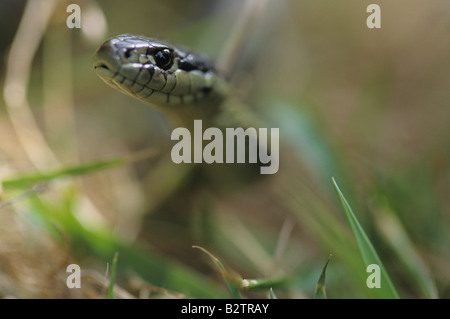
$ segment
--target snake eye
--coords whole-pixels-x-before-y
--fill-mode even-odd
[[[155,61],[158,67],[159,67],[165,70],[169,69],[172,66],[173,62],[173,57],[172,52],[168,49],[164,49],[159,51],[154,54]]]

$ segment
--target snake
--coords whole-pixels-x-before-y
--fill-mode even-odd
[[[200,119],[205,127],[218,127],[223,130],[230,126],[235,127],[241,127],[260,126],[253,113],[248,111],[239,103],[229,96],[230,86],[226,76],[215,67],[211,59],[203,53],[195,52],[182,46],[158,39],[140,35],[123,34],[108,39],[102,43],[94,54],[93,63],[96,74],[107,84],[117,90],[136,99],[143,101],[158,109],[172,126],[181,126],[193,131],[194,121]],[[204,174],[222,184],[236,185],[236,180],[250,181],[259,175],[259,163],[248,165],[210,164],[203,168]],[[227,165],[229,169],[223,169],[223,165]]]
[[[219,107],[227,96],[229,91],[228,81],[222,73],[217,70],[209,57],[202,53],[198,53],[166,41],[140,35],[123,34],[106,40],[97,50],[94,55],[93,64],[96,74],[106,83],[117,90],[149,104],[160,110],[173,125],[183,125],[188,128],[192,124],[194,119],[209,121],[220,112]]]

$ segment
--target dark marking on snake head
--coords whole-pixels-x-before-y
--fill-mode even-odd
[[[178,65],[181,70],[187,71],[198,70],[204,72],[206,72],[213,69],[212,65],[208,58],[207,57],[203,55],[198,55],[190,54],[178,61]]]

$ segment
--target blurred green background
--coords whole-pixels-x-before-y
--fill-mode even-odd
[[[81,8],[82,29],[69,29],[66,24],[68,1],[55,1],[28,70],[27,103],[16,107],[8,105],[3,88],[8,84],[8,55],[27,1],[3,0],[0,4],[0,87],[0,179],[10,180],[27,173],[51,171],[150,150],[158,151],[158,156],[75,177],[10,190],[2,184],[0,216],[0,296],[24,298],[105,298],[105,266],[119,250],[116,297],[215,297],[229,297],[223,278],[205,255],[191,245],[203,246],[242,278],[272,278],[274,293],[281,298],[310,298],[329,254],[334,255],[328,267],[326,287],[329,298],[370,298],[378,296],[364,284],[367,275],[349,227],[332,187],[331,177],[335,177],[382,260],[401,298],[450,298],[450,160],[450,36],[450,4],[445,0],[360,1],[300,0],[272,1],[258,19],[238,60],[231,92],[273,127],[279,127],[284,145],[280,152],[281,170],[274,176],[233,190],[212,195],[206,188],[196,188],[176,170],[161,168],[159,159],[169,150],[170,130],[161,115],[147,105],[111,89],[96,76],[92,66],[92,54],[105,38],[124,33],[134,33],[167,39],[218,58],[243,11],[243,1],[121,1],[117,0],[77,1]],[[71,263],[79,264],[83,272],[82,289],[66,288],[66,266]],[[368,29],[366,7],[372,2],[381,6],[381,29]],[[267,288],[242,291],[245,297],[267,297]],[[178,187],[174,197],[159,191],[161,183]],[[46,10],[43,2],[35,0],[35,16]],[[15,59],[33,50],[25,42]],[[31,127],[27,111],[36,125]]]

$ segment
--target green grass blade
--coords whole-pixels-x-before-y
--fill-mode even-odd
[[[101,161],[97,161],[93,163],[65,168],[49,172],[40,172],[23,175],[15,177],[10,179],[6,179],[2,181],[2,187],[6,190],[11,189],[26,188],[30,187],[34,184],[42,182],[46,182],[58,178],[69,176],[79,175],[101,170],[121,165],[125,163],[124,159],[120,158],[116,159]]]
[[[326,270],[329,263],[332,257],[331,253],[326,263],[323,268],[315,289],[314,295],[314,299],[327,299],[326,294],[325,284],[326,274]]]
[[[114,255],[111,265],[111,271],[109,284],[107,292],[107,298],[110,299],[114,299],[114,288],[116,273],[116,267],[118,259],[118,253],[117,251]]]
[[[372,264],[378,265],[380,269],[380,288],[372,288],[377,297],[382,298],[399,298],[398,294],[390,279],[390,278],[377,253],[372,244],[353,212],[333,177],[332,179],[334,187],[339,199],[356,240],[359,249],[366,268]]]
[[[28,188],[35,184],[50,181],[62,177],[82,175],[107,169],[143,159],[153,156],[156,152],[145,150],[144,151],[126,156],[110,159],[94,161],[95,162],[68,167],[48,172],[39,172],[22,175],[1,181],[1,185],[3,190]]]
[[[217,267],[221,273],[228,289],[233,299],[242,299],[242,296],[237,287],[242,285],[242,280],[236,273],[231,273],[225,269],[225,267],[221,261],[211,253],[207,250],[202,247],[198,246],[191,246],[194,248],[199,249],[207,255],[210,256],[209,257]]]
[[[278,299],[274,293],[272,288],[270,288],[269,293],[269,299]]]

